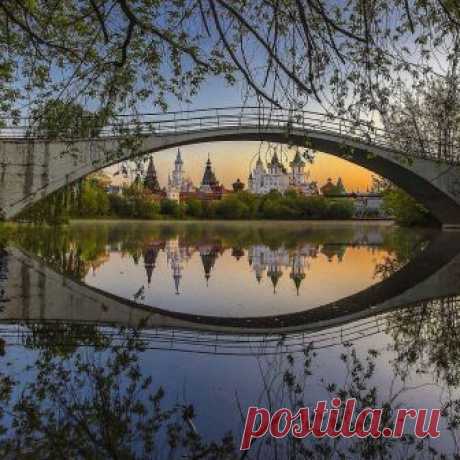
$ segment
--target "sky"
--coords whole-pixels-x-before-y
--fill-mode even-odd
[[[182,158],[184,162],[185,177],[190,177],[195,185],[199,185],[203,175],[206,160],[209,154],[218,180],[226,187],[231,189],[232,183],[238,178],[246,184],[251,166],[254,163],[252,159],[257,155],[259,148],[259,142],[215,142],[181,147]],[[315,180],[321,187],[330,176],[335,182],[340,175],[348,191],[365,191],[370,186],[372,173],[349,162],[321,152],[315,158],[313,164],[307,164],[305,170],[310,172],[310,180]],[[168,149],[154,154],[153,158],[161,186],[166,186],[168,173],[173,170],[177,149]],[[294,151],[285,150],[286,163],[293,157]],[[265,160],[266,144],[263,145],[261,156]],[[121,183],[118,175],[113,178],[113,183]],[[119,168],[114,167],[107,171],[112,173]]]
[[[190,177],[196,186],[200,184],[206,160],[209,153],[218,180],[227,188],[231,188],[232,183],[239,177],[246,185],[252,160],[259,150],[260,142],[228,142],[205,143],[181,147],[181,151],[183,155],[185,175]],[[330,176],[335,181],[340,175],[348,191],[365,191],[371,184],[372,173],[349,162],[327,154],[321,153],[316,155],[313,165],[307,164],[306,170],[310,171],[310,179],[317,182],[320,186],[326,182]],[[200,92],[196,95],[191,103],[185,103],[174,100],[169,101],[168,111],[192,110],[207,108],[241,106],[243,98],[242,91],[238,85],[230,87],[219,78],[212,78],[205,83]],[[176,148],[154,153],[154,160],[161,187],[166,185],[168,173],[173,171]],[[141,107],[144,113],[157,112],[149,107]],[[286,152],[286,158],[288,162],[293,156],[295,151]],[[307,109],[314,111],[320,111],[317,106],[313,105]],[[119,175],[113,178],[114,183],[120,183]],[[106,171],[112,173],[119,168],[113,167]],[[266,152],[267,144],[264,144],[261,151]]]

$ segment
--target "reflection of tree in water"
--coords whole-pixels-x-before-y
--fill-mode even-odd
[[[219,443],[208,444],[202,440],[194,425],[194,411],[192,406],[177,404],[165,409],[162,403],[165,393],[162,387],[154,385],[151,377],[143,375],[138,361],[144,347],[134,334],[126,332],[124,342],[117,346],[105,346],[102,353],[89,352],[85,349],[79,349],[64,357],[50,346],[40,353],[33,366],[34,378],[26,384],[7,375],[3,375],[0,380],[0,403],[2,407],[3,425],[9,427],[0,434],[0,453],[3,458],[26,458],[47,459],[51,458],[118,459],[165,458],[181,458],[184,452],[188,458],[225,458],[225,452],[236,450],[231,437],[226,437]]]
[[[376,236],[380,237],[382,247],[398,251],[414,239],[414,233],[383,227],[378,228],[368,227],[358,228],[346,226],[340,227],[304,227],[297,225],[262,224],[240,225],[233,223],[171,223],[159,222],[154,225],[133,223],[109,224],[105,223],[89,224],[77,224],[61,228],[26,226],[21,226],[13,237],[21,247],[45,259],[54,266],[65,268],[68,254],[72,250],[81,262],[90,262],[95,260],[107,251],[109,247],[119,247],[122,254],[128,254],[138,261],[151,240],[165,241],[178,238],[184,246],[197,246],[205,242],[218,240],[221,247],[244,249],[254,245],[264,245],[273,250],[283,247],[287,249],[294,249],[300,245],[308,243],[320,245],[345,246],[349,244],[355,246],[366,245],[375,240]],[[82,270],[72,265],[67,270]],[[426,239],[426,235],[420,234],[417,239]]]
[[[457,449],[457,459],[460,448],[458,441],[460,422],[460,400],[459,396],[460,376],[460,331],[459,327],[460,313],[460,297],[454,296],[427,301],[396,311],[389,316],[387,327],[387,332],[392,338],[390,349],[395,355],[393,366],[394,372],[403,380],[412,374],[433,376],[433,383],[442,389],[443,399],[443,415],[447,420],[447,424]]]
[[[98,265],[107,255],[106,245],[108,240],[106,227],[102,226],[93,232],[91,228],[74,229],[73,227],[64,227],[60,228],[46,227],[26,226],[20,228],[11,239],[16,242],[24,249],[40,257],[46,263],[58,271],[79,279],[84,278],[91,269],[95,269]]]
[[[0,245],[0,310],[3,309],[3,305],[9,301],[9,300],[6,294],[6,290],[8,278],[8,253],[4,247]]]
[[[384,247],[388,248],[388,253],[384,258],[382,262],[376,264],[374,274],[375,278],[386,279],[406,265],[418,252],[422,251],[426,248],[428,241],[425,234],[414,233],[413,238],[407,238],[407,235],[405,231],[401,229],[397,229],[393,233],[385,235]]]
[[[25,324],[29,332],[24,336],[23,343],[27,348],[46,350],[54,355],[69,356],[73,354],[79,347],[87,345],[98,348],[106,347],[110,343],[109,338],[100,331],[97,325],[90,323],[68,323],[61,321],[52,321],[48,322],[29,322]]]
[[[451,387],[460,386],[460,297],[448,297],[442,299],[438,299],[425,302],[404,309],[398,310],[390,315],[388,321],[388,332],[392,338],[392,349],[396,354],[395,366],[397,366],[399,374],[407,373],[410,368],[415,368],[416,372],[435,375],[437,380]]]
[[[241,431],[237,429],[216,441],[209,441],[194,420],[196,409],[188,400],[181,403],[166,403],[168,389],[153,381],[139,363],[147,345],[137,331],[119,330],[121,340],[115,341],[108,336],[94,344],[96,349],[69,347],[62,353],[62,339],[72,341],[72,334],[53,335],[47,338],[39,334],[33,346],[39,353],[33,367],[34,375],[26,382],[7,374],[0,376],[0,399],[3,426],[10,429],[0,432],[0,452],[3,458],[94,458],[130,459],[147,458],[233,459],[242,457],[238,449]],[[254,357],[260,371],[261,392],[259,399],[250,404],[269,408],[271,412],[281,407],[288,407],[294,412],[301,407],[312,407],[318,398],[318,388],[321,393],[320,398],[326,400],[338,397],[343,401],[347,398],[357,398],[357,411],[367,407],[384,407],[383,425],[393,427],[395,408],[400,406],[402,396],[411,389],[405,384],[406,373],[395,369],[403,384],[390,392],[376,384],[376,369],[379,353],[373,349],[361,355],[350,344],[336,351],[337,367],[343,369],[338,381],[330,381],[324,374],[320,356],[311,345],[305,347],[302,353],[288,354],[279,353],[268,357]],[[314,438],[299,440],[289,437],[275,441],[267,436],[254,442],[252,448],[243,457],[250,459],[293,459],[302,458],[325,459],[358,458],[369,459],[438,457],[428,440],[418,440],[409,434],[400,439]],[[237,396],[234,404],[241,409],[241,429],[245,411]],[[459,413],[458,407],[448,412],[451,419]],[[89,339],[94,331],[79,331]],[[279,352],[284,348],[281,338]]]

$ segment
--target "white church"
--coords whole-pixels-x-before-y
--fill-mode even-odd
[[[248,187],[250,192],[257,194],[266,194],[273,190],[283,193],[289,189],[294,189],[306,195],[318,194],[317,183],[309,181],[309,173],[305,173],[305,163],[297,150],[293,160],[289,163],[290,171],[287,171],[285,167],[279,160],[276,151],[265,167],[261,159],[260,155],[253,170],[250,174],[248,180]]]
[[[183,161],[181,155],[180,149],[178,149],[174,165],[174,169],[172,173],[168,174],[168,182],[166,190],[167,198],[178,202],[180,199],[180,194],[184,192],[190,192],[194,190],[193,183],[190,178],[186,178],[184,172],[183,165]]]

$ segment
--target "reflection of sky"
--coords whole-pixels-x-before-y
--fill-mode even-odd
[[[193,401],[197,415],[196,426],[209,440],[224,436],[226,432],[233,430],[239,443],[243,425],[240,417],[238,402],[245,416],[248,405],[268,406],[263,389],[263,374],[272,387],[273,411],[281,407],[290,407],[289,402],[280,402],[281,392],[277,392],[281,386],[272,382],[281,361],[287,369],[286,355],[270,356],[233,356],[201,355],[171,351],[148,351],[142,358],[144,372],[152,372],[154,381],[161,385],[165,381],[165,388],[171,401]],[[304,358],[303,353],[293,353],[295,364],[294,368],[300,370],[301,382],[305,378],[306,385],[305,404],[311,407],[319,400],[330,400],[330,394],[324,389],[328,383],[343,385],[348,382],[346,368],[339,356],[350,351],[348,347],[337,346],[316,351],[317,355],[312,362],[312,377],[303,376],[301,371]],[[368,349],[377,350],[382,354],[376,360],[375,374],[370,380],[370,385],[376,385],[378,403],[390,400],[403,386],[399,380],[395,378],[391,364],[394,354],[386,350],[392,342],[391,338],[384,332],[357,340],[353,344],[359,357],[365,365]],[[434,376],[410,372],[406,384],[406,388],[393,402],[393,408],[398,404],[410,408],[439,408],[443,394],[442,390],[434,381]],[[437,446],[443,445],[452,447],[452,440],[445,430],[445,422],[441,422],[441,438],[432,442]]]
[[[261,245],[252,251],[252,266],[248,262],[250,248],[244,246],[244,256],[239,250],[233,253],[242,257],[238,260],[231,255],[231,248],[219,251],[206,289],[203,266],[199,251],[208,255],[218,238],[210,238],[191,247],[176,245],[174,239],[164,245],[169,251],[169,266],[165,251],[157,256],[150,289],[146,288],[146,296],[158,301],[160,295],[171,302],[184,302],[180,307],[197,305],[212,313],[232,296],[246,296],[251,302],[251,312],[267,314],[276,306],[295,309],[299,305],[307,306],[326,299],[333,294],[338,297],[376,282],[372,276],[374,267],[387,253],[384,226],[373,226],[367,231],[360,225],[340,224],[336,233],[329,224],[322,223],[317,226],[329,228],[328,236],[312,238],[288,251],[275,249],[263,260],[267,263],[277,258],[283,274],[278,283],[276,297],[265,273],[259,286],[255,278],[254,257],[261,252]],[[305,360],[303,353],[293,352],[294,365],[290,368],[286,354],[280,353],[268,356],[258,356],[251,350],[247,336],[239,336],[240,348],[226,336],[233,348],[221,346],[222,336],[206,335],[212,346],[202,346],[209,354],[191,353],[189,344],[177,340],[182,330],[174,330],[168,340],[147,342],[147,346],[161,346],[163,350],[151,349],[139,354],[142,375],[152,375],[154,388],[162,387],[165,392],[164,409],[176,404],[193,404],[196,415],[195,424],[198,432],[208,440],[219,440],[229,431],[233,431],[238,445],[243,424],[239,409],[245,414],[249,405],[267,406],[264,390],[263,375],[273,388],[272,411],[287,405],[285,390],[281,390],[284,370],[296,371],[306,386],[304,403],[311,407],[318,400],[331,398],[325,387],[330,382],[340,386],[349,383],[350,377],[339,355],[350,352],[350,348],[340,345],[317,350],[310,369],[312,375],[304,375],[302,367]],[[348,338],[347,331],[353,331],[353,345],[360,360],[366,365],[367,350],[372,349],[382,353],[375,361],[375,374],[370,378],[368,386],[376,385],[378,407],[395,396],[392,407],[438,408],[447,397],[458,397],[457,388],[448,388],[435,372],[416,372],[423,362],[432,359],[426,354],[408,366],[408,374],[404,389],[394,371],[395,362],[405,369],[408,360],[414,359],[411,354],[400,363],[392,350],[395,338],[406,344],[416,339],[407,332],[415,318],[422,318],[424,328],[434,329],[426,308],[412,305],[406,309],[406,319],[393,331],[398,322],[392,315],[399,315],[397,311],[328,329],[317,331],[318,343],[325,336],[333,336],[338,341]],[[127,254],[123,259],[118,252],[111,252],[109,258],[101,257],[102,266],[95,263],[95,277],[90,271],[85,281],[111,291],[118,289],[131,295],[142,285],[147,285],[143,257],[136,266]],[[6,355],[0,362],[0,372],[18,379],[15,396],[19,395],[23,385],[34,380],[34,371],[22,372],[24,367],[37,357],[37,350],[6,346]],[[296,296],[293,281],[289,276],[292,254],[303,254],[305,275],[300,288],[300,297]],[[175,295],[170,263],[177,248],[182,255],[183,274],[180,297]],[[452,450],[452,441],[442,421],[440,439],[432,442],[434,446]],[[84,354],[101,363],[107,353],[84,347]],[[360,241],[375,244],[374,248],[341,244],[341,242]],[[312,335],[299,333],[298,343],[308,344]],[[340,226],[356,228],[352,234],[340,233]],[[248,356],[219,355],[221,351],[237,353],[242,351]],[[121,239],[113,237],[108,246],[116,247]],[[396,459],[402,444],[395,442]],[[415,331],[423,337],[423,326]],[[162,330],[149,331],[153,337]],[[35,296],[30,301],[39,303],[39,297]],[[297,229],[302,223],[290,223]],[[203,341],[203,335],[192,336]],[[73,369],[69,358],[67,368]],[[282,346],[279,351],[291,351]],[[231,236],[238,235],[236,227]],[[207,295],[207,303],[200,303]],[[85,235],[83,227],[78,234]],[[15,324],[14,331],[22,329]]]
[[[305,357],[302,353],[292,353],[294,367],[287,366],[287,355],[261,356],[252,353],[247,356],[236,356],[183,352],[151,349],[139,354],[142,375],[152,375],[154,390],[161,386],[165,392],[162,408],[169,408],[176,404],[192,404],[196,415],[194,423],[198,432],[208,441],[222,439],[229,431],[233,432],[236,444],[239,444],[243,426],[240,409],[245,417],[248,406],[255,405],[269,408],[264,391],[263,376],[270,383],[272,390],[272,412],[281,407],[291,407],[289,401],[283,400],[282,382],[283,372],[276,373],[280,370],[296,370],[301,382],[305,384],[304,404],[312,409],[317,400],[330,400],[330,394],[324,389],[329,382],[339,386],[349,384],[346,368],[339,356],[343,353],[350,353],[350,348],[341,345],[316,351],[310,368],[312,375],[303,375],[302,368]],[[448,396],[430,373],[414,373],[415,366],[410,368],[404,389],[399,379],[394,377],[392,362],[396,356],[387,349],[392,346],[392,337],[382,332],[356,341],[352,344],[360,360],[365,364],[368,349],[377,350],[382,354],[375,360],[375,373],[369,382],[369,386],[376,385],[377,402],[376,407],[381,407],[383,401],[389,401],[393,396],[392,407],[421,408],[438,408]],[[18,382],[14,396],[19,395],[25,383],[34,380],[33,372],[23,370],[27,364],[32,364],[37,355],[36,351],[16,346],[6,346],[7,355],[0,361],[0,372],[4,375],[13,375]],[[431,441],[431,445],[452,452],[452,437],[445,429],[445,420],[440,421],[441,438]],[[83,352],[87,358],[102,362],[106,353],[86,347]],[[397,441],[393,446],[397,453],[402,446]],[[451,394],[452,398],[458,397],[458,392],[454,390]],[[69,358],[68,368],[73,369]],[[6,422],[11,421],[7,415]]]
[[[143,287],[142,297],[137,300],[145,304],[183,312],[222,316],[261,316],[300,311],[331,302],[360,291],[380,280],[375,277],[375,265],[383,262],[389,252],[380,248],[342,246],[330,248],[321,245],[317,247],[305,245],[302,252],[310,251],[311,255],[299,256],[296,250],[288,251],[282,248],[274,252],[265,246],[244,249],[245,254],[238,260],[232,256],[232,250],[215,251],[215,260],[207,283],[202,257],[208,250],[207,246],[200,247],[178,248],[176,240],[171,240],[164,251],[160,251],[156,259],[150,285],[148,285],[143,259],[136,265],[131,257],[115,251],[111,252],[102,265],[88,274],[84,280],[88,284],[130,300]],[[299,272],[301,277],[298,295],[294,279]],[[180,276],[177,296],[174,277],[175,273]],[[253,259],[249,265],[249,255],[259,253]],[[260,283],[256,277],[259,267],[261,272]]]

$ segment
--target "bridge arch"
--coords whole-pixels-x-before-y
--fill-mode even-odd
[[[354,321],[437,298],[458,297],[459,291],[458,278],[460,274],[460,241],[455,232],[439,232],[424,249],[394,274],[361,291],[335,301],[302,311],[268,316],[249,316],[235,317],[200,315],[188,312],[173,311],[165,307],[144,305],[89,285],[54,270],[36,256],[14,247],[8,247],[8,281],[5,287],[7,300],[0,315],[0,321],[40,320],[84,321],[122,327],[137,327],[142,324],[145,329],[166,329],[201,331],[210,333],[259,335],[264,334],[289,334],[298,332],[317,331],[343,325]],[[39,299],[34,305],[29,304],[31,298]]]
[[[339,157],[363,167],[390,180],[408,193],[427,208],[444,226],[460,226],[460,165],[441,163],[429,158],[412,158],[408,160],[404,153],[396,150],[391,141],[377,136],[370,138],[349,129],[343,129],[341,123],[332,125],[326,121],[310,123],[300,122],[291,123],[287,118],[264,121],[224,115],[213,116],[180,118],[175,116],[174,123],[148,122],[138,135],[135,156],[131,147],[125,144],[125,139],[106,133],[97,138],[91,139],[49,141],[41,139],[22,138],[18,136],[0,139],[0,205],[3,215],[7,218],[13,217],[27,206],[45,197],[51,193],[93,172],[121,161],[145,154],[181,146],[209,142],[232,141],[266,141],[300,146],[304,146]]]

